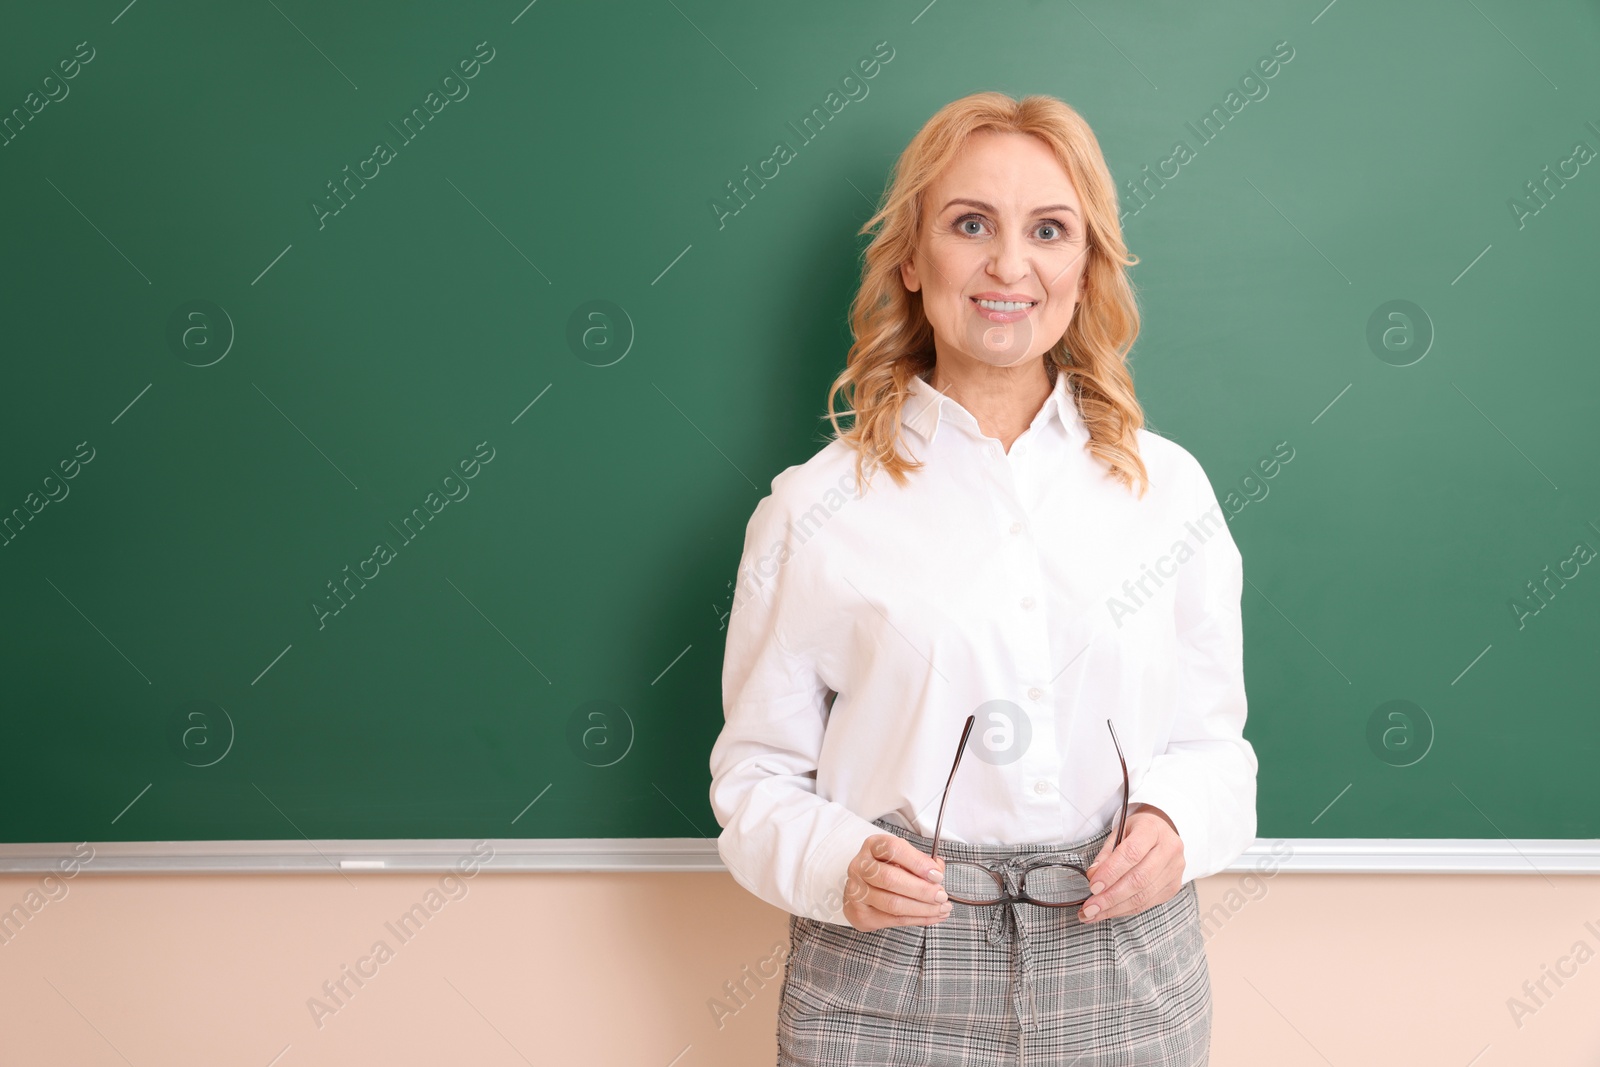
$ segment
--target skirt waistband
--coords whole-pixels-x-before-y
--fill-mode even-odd
[[[1098,854],[1101,848],[1109,839],[1113,828],[1109,827],[1092,838],[1076,842],[997,845],[975,844],[946,839],[940,840],[940,856],[945,859],[990,862],[1048,857],[1060,858],[1087,866]],[[881,817],[873,820],[873,824],[908,841],[923,853],[931,853],[932,840]]]

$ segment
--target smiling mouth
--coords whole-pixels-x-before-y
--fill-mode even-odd
[[[1004,301],[969,298],[971,305],[980,316],[995,322],[1012,322],[1025,318],[1039,302],[1035,300],[1027,301]]]

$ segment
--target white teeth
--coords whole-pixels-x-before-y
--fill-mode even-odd
[[[986,309],[1005,312],[1018,311],[1032,306],[1035,302],[1031,301],[1025,302],[1001,301],[978,299],[977,304]]]

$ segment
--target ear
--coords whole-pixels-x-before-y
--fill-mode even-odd
[[[921,284],[913,261],[908,260],[900,263],[900,271],[903,283],[906,289],[911,292],[916,292],[920,290]]]

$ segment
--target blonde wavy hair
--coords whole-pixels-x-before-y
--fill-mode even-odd
[[[1078,193],[1086,230],[1085,291],[1063,336],[1042,356],[1068,383],[1090,435],[1088,450],[1108,466],[1108,472],[1143,497],[1149,478],[1137,448],[1136,431],[1145,424],[1125,358],[1139,331],[1140,318],[1127,268],[1139,261],[1128,252],[1121,233],[1115,187],[1092,129],[1076,110],[1051,95],[1029,95],[1019,100],[997,91],[983,91],[952,101],[933,115],[900,154],[879,210],[857,232],[874,236],[865,252],[861,283],[849,311],[853,342],[846,365],[829,390],[827,416],[834,435],[856,449],[856,478],[865,485],[874,467],[884,468],[897,485],[905,486],[908,472],[922,467],[897,449],[903,403],[909,397],[911,376],[930,373],[937,361],[933,330],[922,308],[922,293],[905,289],[899,266],[913,257],[922,224],[925,192],[977,131],[1033,134],[1054,151]],[[841,413],[833,408],[841,393],[851,407]],[[839,415],[854,416],[848,429],[841,429]]]

